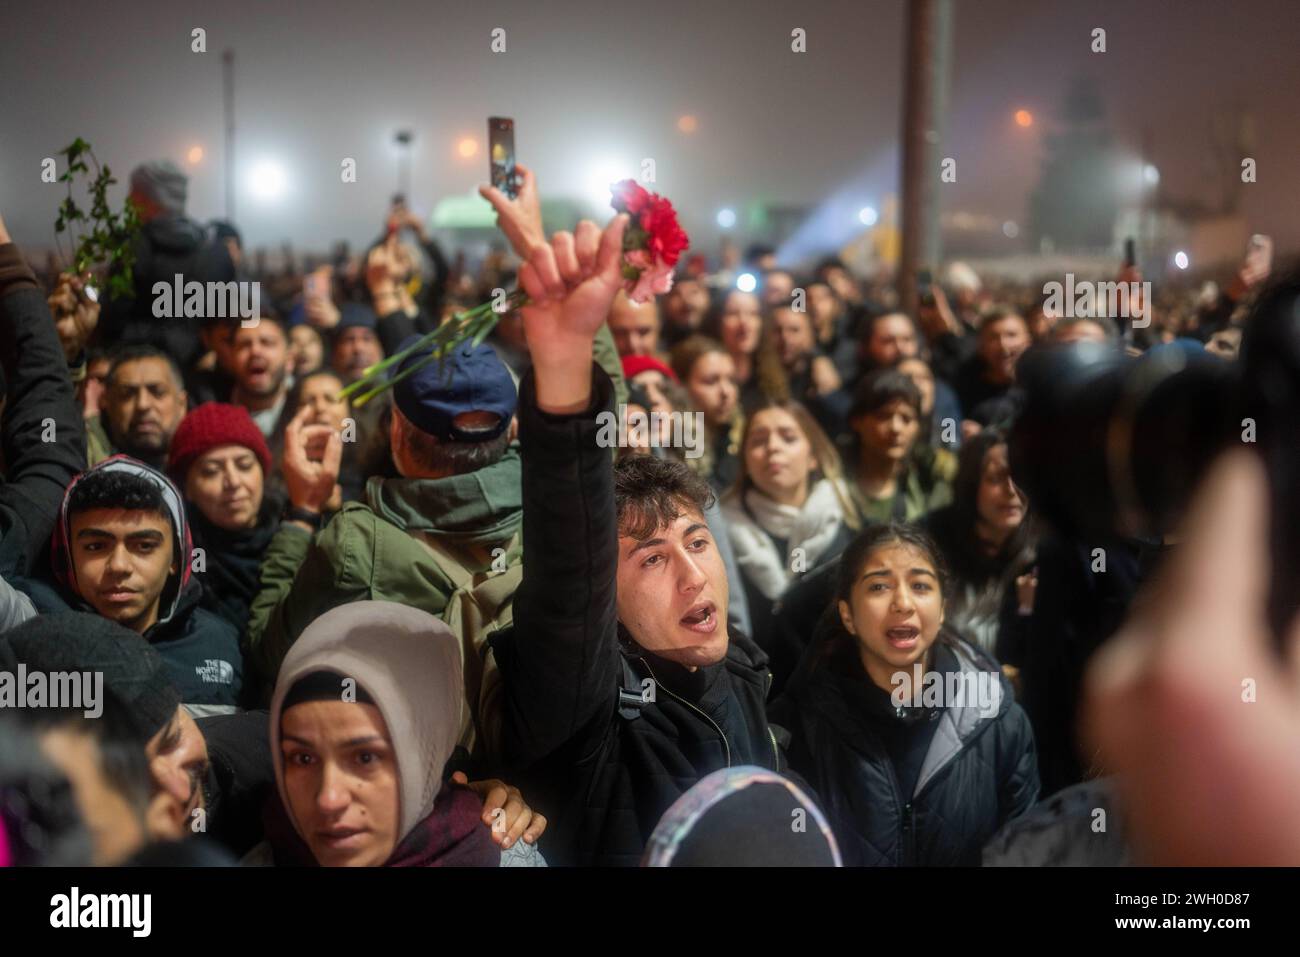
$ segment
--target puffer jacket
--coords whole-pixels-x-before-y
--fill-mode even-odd
[[[982,848],[1004,823],[1028,811],[1040,791],[1032,728],[995,661],[951,633],[943,632],[934,649],[934,673],[987,674],[988,697],[962,706],[894,709],[887,693],[871,684],[855,653],[827,654],[826,641],[842,641],[842,634],[829,633],[815,644],[780,701],[772,707],[772,717],[790,730],[789,762],[817,790],[848,866],[980,865]],[[902,793],[886,740],[901,737],[925,753],[910,755],[919,767],[911,793]],[[905,731],[892,722],[911,724]]]

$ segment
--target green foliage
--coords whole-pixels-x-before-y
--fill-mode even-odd
[[[69,233],[74,245],[70,259],[72,268],[78,275],[92,269],[103,269],[107,276],[107,288],[110,298],[131,298],[134,294],[132,272],[134,261],[133,240],[140,226],[138,211],[128,198],[120,212],[114,213],[108,201],[107,188],[117,182],[107,165],[100,165],[90,145],[79,137],[59,153],[64,157],[66,168],[59,181],[67,184],[68,194],[60,205],[55,225],[56,234]],[[89,213],[74,200],[74,186],[83,174],[87,180],[86,189],[90,203]],[[94,165],[93,178],[87,160]]]

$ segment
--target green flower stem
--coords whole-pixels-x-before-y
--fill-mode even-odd
[[[359,408],[435,360],[442,361],[447,354],[467,342],[476,347],[483,342],[496,326],[502,313],[519,308],[528,301],[525,293],[517,289],[507,298],[507,308],[498,313],[489,302],[457,315],[437,329],[427,334],[408,347],[367,369],[357,381],[346,387],[339,394],[340,398],[351,397],[362,390],[367,390],[353,400],[353,406]],[[390,379],[383,378],[383,373],[417,352],[431,347],[429,354],[420,361]]]

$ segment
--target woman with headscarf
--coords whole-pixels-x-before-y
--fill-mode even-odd
[[[389,602],[361,601],[336,607],[314,621],[291,648],[280,669],[270,711],[270,738],[278,793],[266,807],[266,843],[245,862],[284,865],[418,867],[538,864],[535,846],[525,839],[504,853],[483,823],[483,802],[471,788],[443,776],[459,736],[464,690],[459,642],[446,625],[426,612]]]

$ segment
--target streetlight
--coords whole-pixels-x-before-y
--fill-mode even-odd
[[[284,193],[287,182],[287,178],[284,168],[279,164],[273,161],[267,160],[259,163],[251,170],[249,180],[249,187],[254,196],[265,201],[272,201],[277,199]]]

